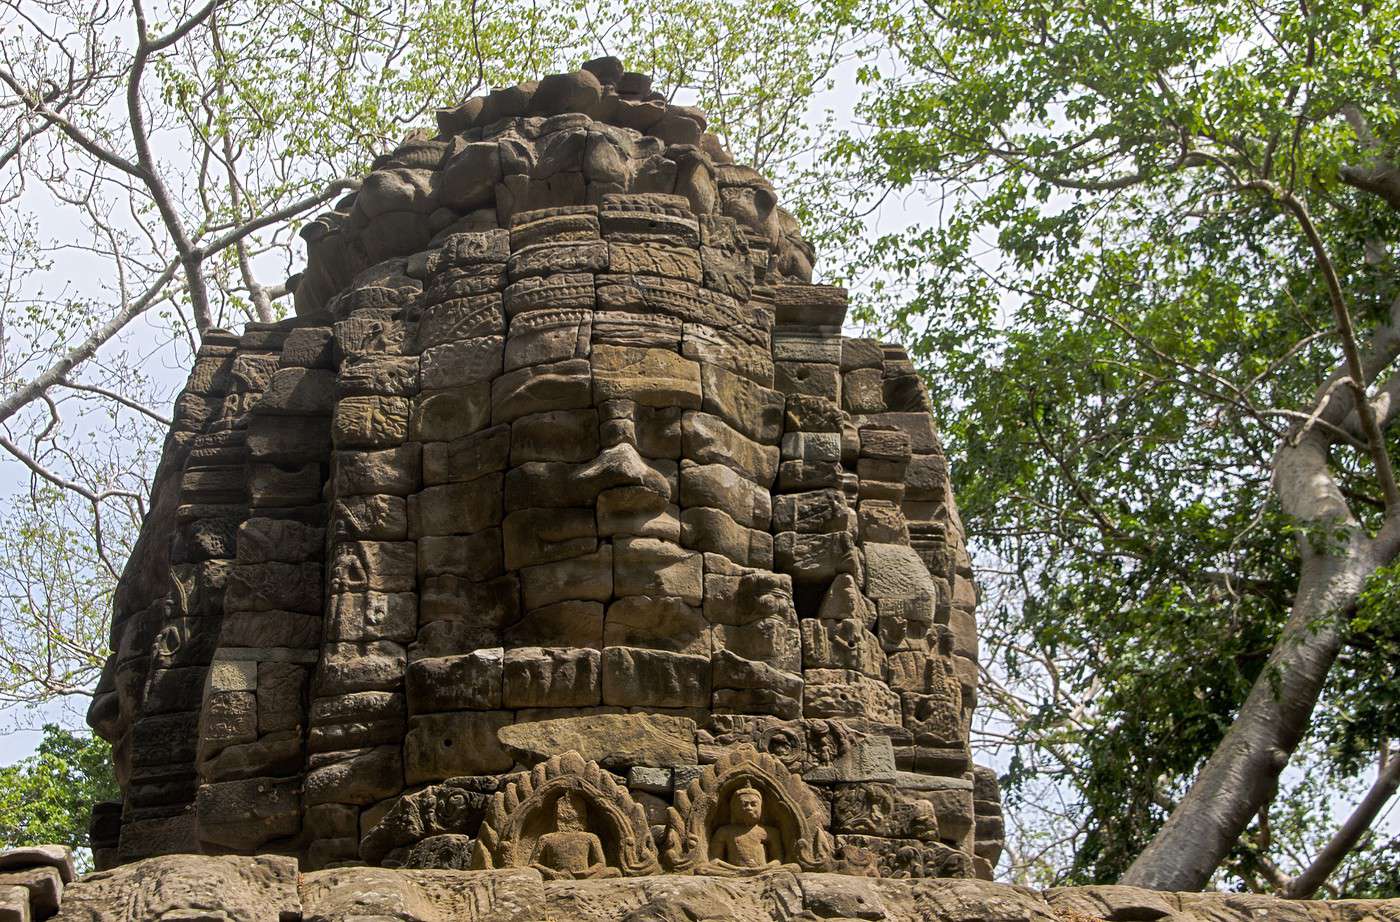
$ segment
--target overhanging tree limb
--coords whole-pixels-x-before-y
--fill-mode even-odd
[[[1307,868],[1288,883],[1283,895],[1293,899],[1309,899],[1335,870],[1369,829],[1384,806],[1400,788],[1400,750],[1389,754],[1372,785],[1364,797]]]

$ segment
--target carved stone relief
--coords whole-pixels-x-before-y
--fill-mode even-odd
[[[656,849],[642,809],[619,782],[596,762],[586,761],[574,750],[542,762],[494,795],[481,826],[473,859],[474,869],[533,867],[549,879],[573,879],[654,874],[659,872]]]

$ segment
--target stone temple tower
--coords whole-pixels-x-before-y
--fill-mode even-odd
[[[811,282],[812,251],[762,175],[732,161],[697,110],[671,105],[611,58],[491,94],[438,113],[438,131],[417,133],[377,162],[359,190],[302,229],[310,258],[295,287],[295,317],[206,336],[176,409],[143,530],[116,596],[111,655],[88,720],[114,747],[123,800],[95,810],[92,834],[101,866],[167,853],[293,855],[308,869],[355,863],[406,868],[536,868],[546,879],[697,874],[744,875],[774,866],[890,877],[987,876],[1002,846],[995,777],[974,765],[967,740],[977,689],[975,589],[926,392],[902,348],[842,335],[846,292]]]

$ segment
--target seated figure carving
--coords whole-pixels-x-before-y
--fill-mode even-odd
[[[709,860],[701,868],[701,873],[735,875],[782,867],[783,863],[781,834],[777,828],[763,823],[763,794],[751,785],[735,790],[730,800],[730,822],[716,829],[709,841]]]
[[[587,814],[583,796],[571,791],[563,793],[555,802],[556,830],[541,835],[532,852],[530,864],[548,880],[583,879],[620,877],[621,873],[617,868],[609,867],[601,841],[597,835],[584,829],[583,817]]]

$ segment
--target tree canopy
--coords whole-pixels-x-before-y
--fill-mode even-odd
[[[982,624],[996,671],[992,694],[1009,722],[1013,798],[1055,775],[1072,780],[1071,879],[1197,886],[1225,859],[1238,882],[1288,891],[1316,841],[1322,790],[1349,790],[1355,778],[1395,776],[1396,693],[1391,675],[1400,622],[1389,565],[1395,553],[1392,402],[1399,302],[1391,244],[1400,218],[1383,178],[1397,149],[1396,12],[1384,4],[937,1],[875,4],[871,17],[890,48],[861,67],[868,131],[848,137],[841,152],[868,194],[920,195],[938,217],[880,236],[857,253],[850,272],[868,294],[866,317],[914,344],[945,417],[961,511],[984,565]],[[1211,856],[1192,869],[1128,871],[1174,812]],[[1296,750],[1310,774],[1274,799],[1280,772]],[[1187,792],[1212,753],[1223,770]],[[1370,413],[1357,414],[1353,374],[1368,391]]]
[[[90,861],[88,826],[92,803],[121,798],[113,771],[110,747],[99,738],[74,733],[54,724],[46,724],[36,752],[12,765],[0,767],[0,847],[47,844],[63,844],[75,849],[80,865]]]

